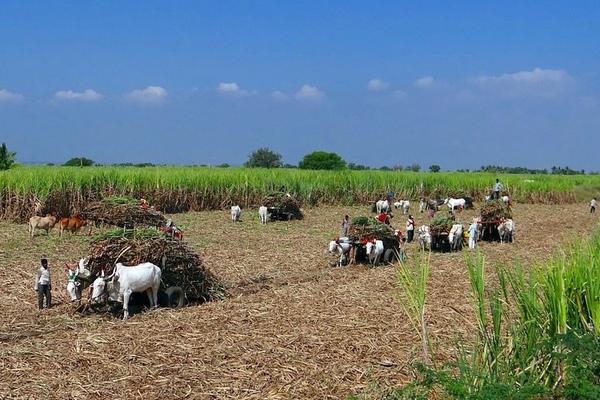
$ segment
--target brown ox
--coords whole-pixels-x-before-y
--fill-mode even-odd
[[[64,231],[71,232],[73,234],[79,231],[82,227],[87,225],[87,221],[79,217],[71,217],[67,218],[61,218],[59,222],[60,232],[60,236],[62,237]],[[91,225],[89,230],[88,235],[91,234]]]
[[[32,216],[29,220],[29,224],[28,226],[30,235],[33,239],[35,229],[40,229],[45,230],[48,236],[50,229],[51,231],[56,223],[56,217],[51,215],[52,214],[48,214],[44,217],[38,216]]]

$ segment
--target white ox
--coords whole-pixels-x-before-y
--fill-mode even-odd
[[[511,219],[506,219],[505,221],[501,222],[498,226],[498,230],[501,242],[501,243],[508,242],[512,242],[514,239],[515,224],[513,220]]]
[[[420,226],[417,232],[417,239],[419,246],[422,249],[420,250],[431,249],[431,242],[432,242],[430,230],[429,226],[425,225],[421,225],[423,226]]]
[[[410,206],[410,204],[409,200],[401,200],[394,203],[394,207],[397,209],[402,209],[403,213],[404,214],[408,214]]]
[[[508,204],[512,203],[511,202],[510,196],[506,195],[502,196],[501,195],[500,199],[503,203]]]
[[[261,224],[266,224],[268,219],[268,208],[265,206],[260,206],[258,210],[258,212]]]
[[[231,207],[231,217],[233,222],[238,222],[240,218],[241,214],[241,210],[242,211],[239,205],[235,205]]]
[[[348,237],[342,237],[337,240],[333,240],[329,242],[328,250],[330,254],[338,254],[338,259],[336,263],[337,266],[341,266],[346,265],[349,261],[349,254],[352,247]]]
[[[459,199],[451,198],[447,198],[444,200],[444,204],[447,204],[449,208],[452,213],[456,208],[463,209],[464,209],[466,204],[466,200],[463,198],[457,198]]]
[[[458,250],[462,249],[463,237],[463,235],[464,229],[462,224],[453,224],[453,225],[449,233],[448,239],[452,250]]]
[[[72,281],[68,281],[66,289],[71,301],[73,302],[79,300],[80,300],[80,295],[78,287],[79,286],[77,282]]]
[[[158,292],[161,281],[161,271],[159,267],[151,263],[146,262],[135,266],[126,266],[121,263],[117,263],[112,274],[107,278],[98,277],[93,284],[92,300],[98,301],[107,288],[109,299],[123,302],[124,315],[123,319],[129,319],[128,305],[130,296],[134,292],[146,292],[151,308],[158,306]],[[107,281],[112,280],[111,284],[107,285]]]
[[[44,217],[38,216],[32,216],[29,220],[28,229],[29,233],[32,238],[34,237],[35,229],[45,230],[48,235],[49,231],[53,229],[57,221],[57,217],[48,214]]]
[[[390,206],[388,201],[386,200],[380,200],[376,202],[376,208],[377,214],[384,212],[386,213],[389,212]]]
[[[383,241],[379,240],[374,240],[366,243],[366,253],[368,257],[369,263],[373,266],[378,265],[380,259],[383,254],[384,248]]]

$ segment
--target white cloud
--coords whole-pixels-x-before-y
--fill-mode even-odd
[[[389,83],[384,81],[380,79],[372,79],[368,82],[367,87],[368,91],[376,91],[374,92],[384,91],[388,89],[389,87]]]
[[[103,95],[91,89],[88,89],[82,92],[75,92],[71,90],[61,91],[56,92],[54,96],[54,100],[63,101],[74,101],[91,102],[101,100],[103,97]]]
[[[25,99],[23,95],[11,92],[5,89],[0,89],[0,103],[22,103]]]
[[[490,83],[500,83],[504,82],[529,84],[550,83],[555,83],[564,82],[571,79],[571,78],[567,72],[563,70],[556,70],[536,68],[530,71],[520,71],[515,73],[499,75],[500,76],[481,76],[476,78],[476,82],[483,84]]]
[[[271,98],[276,101],[283,102],[289,100],[290,96],[283,92],[279,91],[275,91],[271,93]]]
[[[149,86],[143,89],[137,89],[132,91],[125,96],[130,101],[141,104],[159,104],[165,101],[168,95],[167,91],[163,88],[159,86]]]
[[[407,93],[404,91],[400,89],[398,89],[393,91],[392,96],[397,99],[403,99],[407,97]]]
[[[318,88],[318,87],[307,84],[305,84],[296,92],[295,97],[296,99],[301,101],[320,102],[325,99],[325,93]]]
[[[256,92],[250,92],[241,88],[238,84],[234,82],[228,83],[220,83],[217,87],[217,92],[224,96],[235,97],[244,97],[256,94]]]
[[[436,83],[436,82],[433,77],[429,76],[426,76],[419,79],[418,79],[414,82],[414,86],[418,87],[419,88],[425,89],[433,87]]]
[[[478,89],[500,95],[506,97],[527,97],[556,98],[566,93],[573,88],[574,79],[564,70],[555,70],[549,69],[535,68],[530,71],[522,71],[498,75],[483,75],[470,80]]]

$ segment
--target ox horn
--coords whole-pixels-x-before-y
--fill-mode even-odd
[[[130,245],[122,250],[115,260],[114,265],[117,266],[116,265],[121,257],[128,251],[132,248],[131,247]],[[107,281],[113,278],[116,272],[116,268],[117,267],[113,267],[113,271],[111,275],[109,277],[105,278],[105,281]]]

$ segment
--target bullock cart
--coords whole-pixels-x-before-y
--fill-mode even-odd
[[[441,215],[436,217],[432,220],[430,225],[431,245],[431,250],[436,251],[445,252],[458,251],[462,250],[464,237],[462,232],[456,233],[457,232],[452,232],[453,226],[456,225],[452,218]]]
[[[267,206],[269,217],[271,221],[289,221],[293,219],[302,220],[304,216],[300,208],[299,203],[291,194],[282,192],[275,192],[263,198],[262,205]]]
[[[166,237],[156,229],[149,229],[110,231],[94,238],[90,245],[89,254],[81,263],[89,273],[88,278],[82,281],[82,288],[89,286],[96,278],[111,275],[117,263],[132,266],[144,263],[152,263],[160,268],[162,277],[159,293],[159,305],[178,308],[187,303],[200,303],[223,298],[225,293],[223,283],[204,266],[203,262],[199,255],[183,242]],[[132,296],[129,307],[137,308],[147,305],[147,297],[143,293]]]
[[[353,248],[355,262],[360,263],[368,263],[368,258],[365,247],[366,243],[373,240],[381,240],[383,244],[383,253],[380,260],[385,264],[390,264],[405,257],[402,247],[402,241],[400,232],[396,232],[390,227],[371,217],[356,217],[352,219],[349,229],[349,238]]]
[[[486,202],[482,205],[481,210],[480,225],[481,223],[480,239],[486,241],[500,241],[500,237],[498,229],[499,225],[507,219],[512,219],[512,216],[509,205],[499,200],[494,200]]]

